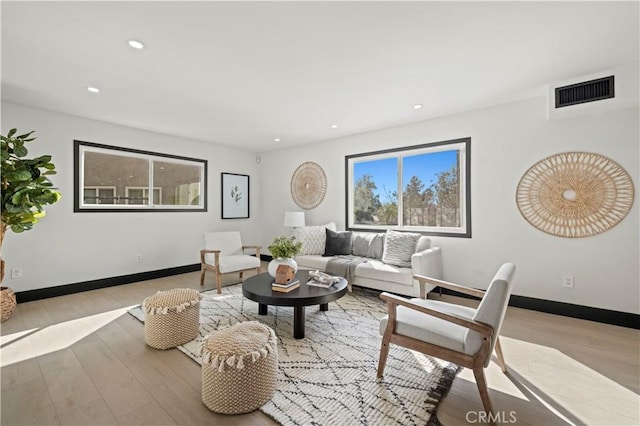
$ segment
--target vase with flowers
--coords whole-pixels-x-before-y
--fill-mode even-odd
[[[281,264],[286,264],[292,267],[297,271],[298,267],[293,257],[299,253],[302,247],[302,242],[297,242],[294,236],[290,237],[280,236],[281,237],[276,237],[268,247],[268,249],[274,259],[268,264],[268,273],[273,277],[275,277],[277,267]]]

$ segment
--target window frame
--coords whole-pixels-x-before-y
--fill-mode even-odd
[[[345,156],[345,219],[346,229],[353,231],[384,232],[389,229],[394,230],[420,233],[424,235],[466,238],[471,238],[471,137],[462,138],[388,149],[355,154]],[[398,218],[401,224],[402,214],[402,193],[408,182],[402,182],[402,158],[432,152],[437,152],[458,149],[453,146],[461,146],[460,164],[459,169],[460,195],[460,221],[461,225],[459,228],[447,227],[395,225],[358,225],[354,223],[353,201],[354,189],[354,164],[364,158],[374,160],[390,158],[396,158],[398,162],[398,199],[397,203],[398,213]],[[452,146],[450,150],[446,148]]]
[[[208,161],[201,159],[115,146],[83,141],[74,140],[74,212],[78,213],[91,212],[208,212],[208,197]],[[124,153],[129,154],[123,156],[142,158],[148,160],[150,164],[149,175],[149,185],[147,189],[151,187],[158,188],[153,183],[152,163],[156,160],[173,160],[177,163],[190,163],[201,168],[201,183],[202,205],[198,207],[177,205],[175,206],[159,204],[154,206],[152,196],[150,205],[130,204],[109,205],[101,204],[83,204],[84,180],[84,151],[113,151],[113,155]],[[92,189],[95,186],[87,186]]]

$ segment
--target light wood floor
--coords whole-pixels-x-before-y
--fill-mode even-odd
[[[225,416],[212,413],[202,403],[200,397],[200,367],[177,350],[157,351],[144,345],[144,326],[126,312],[128,307],[137,304],[156,291],[180,287],[200,288],[198,272],[20,304],[10,319],[1,325],[1,425],[108,425],[112,424],[131,425],[270,425],[275,423],[259,411],[239,416]],[[502,345],[510,373],[505,376],[493,362],[487,370],[487,378],[494,404],[503,424],[536,425],[586,424],[591,425],[640,425],[640,369],[639,365],[640,331],[509,307],[502,333]],[[438,409],[438,416],[445,425],[478,424],[478,412],[482,407],[471,371],[463,370],[457,377],[451,390]],[[444,295],[443,299],[469,304],[469,300]],[[215,286],[209,276],[204,284],[208,290]]]

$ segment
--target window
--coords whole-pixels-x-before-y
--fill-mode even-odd
[[[97,211],[207,211],[206,195],[207,161],[183,157],[111,146],[79,141],[74,141],[75,171],[74,212]]]
[[[430,235],[471,237],[470,204],[470,138],[466,138],[395,149],[345,156],[347,204],[346,221],[348,229],[357,230],[381,231],[391,229],[419,232]]]

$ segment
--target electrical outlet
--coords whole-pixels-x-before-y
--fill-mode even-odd
[[[18,279],[22,277],[23,273],[22,268],[12,268],[11,271],[11,278],[14,279]]]
[[[562,283],[563,287],[568,288],[574,288],[574,276],[570,275],[563,275],[562,279]]]
[[[140,254],[136,255],[136,263],[142,263],[142,256],[143,255]]]

